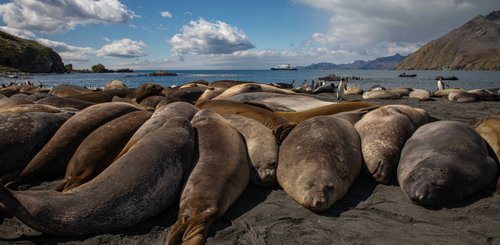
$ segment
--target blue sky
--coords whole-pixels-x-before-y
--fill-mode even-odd
[[[440,36],[461,25],[478,14],[485,15],[494,10],[500,9],[500,1],[496,0],[325,0],[266,0],[243,1],[225,0],[217,1],[189,0],[175,1],[171,0],[153,1],[110,0],[14,0],[0,2],[0,29],[19,36],[35,40],[56,50],[62,57],[65,63],[71,63],[78,68],[88,68],[95,63],[101,63],[110,68],[153,69],[265,69],[278,64],[289,63],[296,66],[322,62],[345,63],[360,59],[366,60],[398,53],[408,54],[427,42]]]

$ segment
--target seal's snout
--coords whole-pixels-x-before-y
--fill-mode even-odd
[[[275,178],[275,169],[271,169],[267,168],[266,169],[262,169],[260,172],[260,176],[262,180],[263,183],[267,183],[270,184],[274,183]],[[275,164],[274,164],[270,166],[275,166]]]
[[[325,200],[324,196],[318,196],[314,198],[312,203],[311,208],[315,209],[319,209],[323,206],[324,206],[326,202],[326,198]]]

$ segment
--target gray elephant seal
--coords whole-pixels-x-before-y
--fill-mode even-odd
[[[397,174],[399,183],[403,191],[412,202],[424,206],[443,206],[463,199],[484,188],[493,181],[497,174],[497,163],[489,154],[487,145],[478,133],[464,123],[451,121],[438,121],[421,126],[406,143],[402,151]]]
[[[44,146],[63,123],[75,113],[67,112],[57,113],[37,112],[30,112],[26,113],[0,113],[0,138],[0,180],[4,183],[17,176],[26,166],[34,155]]]
[[[146,135],[161,127],[164,124],[171,118],[176,117],[186,118],[184,119],[190,120],[198,110],[197,108],[190,104],[185,102],[175,102],[158,108],[153,114],[133,135],[122,150],[118,155],[117,158],[122,156],[135,144],[142,138]]]
[[[79,145],[87,136],[101,125],[122,115],[130,112],[139,110],[137,107],[123,102],[112,102],[99,104],[89,107],[81,111],[69,119],[61,126],[50,140],[31,160],[27,166],[15,180],[7,185],[8,187],[15,188],[21,184],[28,183],[35,180],[45,180],[64,175],[65,168],[68,162]]]
[[[394,180],[402,148],[408,139],[418,127],[430,120],[425,110],[421,115],[418,110],[408,106],[400,105],[387,105],[379,108],[368,113],[354,125],[359,134],[361,139],[361,146],[364,162],[369,172],[377,182],[387,184]]]
[[[68,164],[66,170],[64,182],[56,189],[60,191],[67,191],[87,182],[96,176],[109,166],[131,137],[140,126],[150,117],[152,113],[148,111],[134,111],[126,114],[108,122],[98,128],[86,137],[78,147]]]
[[[171,206],[177,200],[181,186],[182,179],[191,166],[194,149],[194,132],[187,119],[173,118],[163,126],[145,137],[125,155],[105,170],[93,180],[68,192],[46,191],[11,191],[0,185],[0,207],[2,204],[7,212],[14,215],[26,224],[38,230],[48,234],[63,236],[72,236],[94,234],[123,229],[157,215]]]
[[[318,116],[303,122],[293,129],[281,145],[279,151],[279,161],[277,171],[277,180],[287,194],[301,205],[313,211],[324,211],[328,209],[337,201],[343,197],[360,173],[362,163],[360,139],[358,134],[352,125],[346,120],[332,116]]]
[[[252,119],[236,115],[225,115],[224,118],[242,134],[245,140],[248,154],[250,159],[251,166],[250,179],[254,184],[262,186],[268,186],[274,184],[276,179],[276,170],[278,158],[278,151],[279,147],[273,132],[262,124]]]
[[[243,139],[236,129],[216,113],[210,110],[201,110],[193,117],[192,125],[197,129],[199,150],[199,159],[189,177],[180,197],[180,205],[178,219],[168,234],[166,244],[202,244],[206,238],[206,235],[211,224],[225,213],[230,206],[243,192],[249,181],[249,164]]]
[[[95,103],[80,100],[71,98],[67,98],[55,96],[48,96],[46,97],[36,101],[35,103],[37,104],[41,104],[50,105],[60,108],[67,107],[69,107],[77,109],[82,110],[90,106],[95,105]]]

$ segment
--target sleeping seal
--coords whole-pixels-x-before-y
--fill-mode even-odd
[[[402,105],[387,105],[379,108],[368,113],[354,125],[359,134],[361,139],[361,146],[363,158],[368,171],[377,182],[387,184],[394,180],[395,175],[401,151],[406,141],[419,126],[430,121],[430,117],[424,110]]]
[[[133,105],[121,102],[112,102],[110,103],[104,103],[91,106],[79,112],[66,121],[57,131],[47,144],[34,156],[26,167],[14,181],[8,184],[8,187],[15,188],[20,185],[36,180],[45,180],[64,175],[65,170],[68,162],[79,145],[85,138],[88,135],[101,125],[122,115],[139,109]]]
[[[262,124],[252,119],[236,115],[225,115],[224,118],[241,133],[245,140],[248,154],[252,168],[250,180],[255,184],[262,186],[268,186],[273,184],[276,179],[276,170],[278,158],[278,149],[279,147],[275,137],[270,129],[266,127]]]
[[[172,227],[167,237],[166,244],[202,244],[206,238],[208,230],[212,223],[224,214],[230,206],[241,194],[249,182],[249,171],[248,160],[244,142],[238,131],[219,115],[211,110],[201,110],[192,118],[192,125],[197,129],[199,150],[199,159],[189,177],[181,194],[178,220]]]
[[[171,206],[178,198],[182,179],[191,166],[194,149],[194,132],[189,122],[182,118],[172,118],[165,125],[144,137],[129,152],[106,169],[94,179],[68,192],[46,191],[11,191],[0,185],[0,205],[4,207],[7,212],[14,215],[26,224],[44,233],[61,236],[75,236],[99,233],[123,229],[157,215]]]
[[[453,121],[438,121],[421,126],[409,139],[403,148],[397,173],[398,180],[402,190],[411,201],[421,206],[443,206],[463,199],[486,187],[497,175],[497,162],[489,154],[487,144],[481,136],[466,124]]]
[[[293,129],[281,145],[279,151],[279,161],[277,169],[277,180],[287,194],[301,205],[314,211],[325,211],[345,195],[354,181],[360,173],[362,161],[360,139],[358,134],[352,125],[347,121],[333,116],[318,116],[305,121]]]

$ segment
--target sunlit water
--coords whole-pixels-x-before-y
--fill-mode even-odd
[[[267,83],[274,82],[289,83],[294,79],[299,86],[304,80],[310,82],[319,78],[333,73],[338,76],[345,76],[349,77],[353,76],[362,78],[359,80],[349,80],[349,85],[354,86],[359,86],[363,89],[368,89],[375,85],[381,85],[388,88],[401,87],[407,87],[424,89],[432,91],[436,89],[436,82],[435,77],[440,76],[455,76],[460,79],[456,81],[444,81],[451,87],[456,87],[463,88],[467,90],[481,88],[496,88],[500,87],[500,72],[490,71],[406,71],[384,70],[307,70],[287,71],[253,70],[184,70],[180,71],[175,71],[179,76],[154,77],[145,75],[153,71],[138,71],[131,73],[116,73],[94,74],[90,73],[72,74],[33,74],[26,78],[19,78],[15,79],[0,77],[0,83],[7,84],[11,82],[20,83],[26,80],[29,80],[37,85],[41,83],[45,86],[51,87],[60,84],[72,84],[81,86],[96,87],[100,87],[112,80],[120,80],[126,83],[130,87],[136,87],[142,83],[147,82],[156,82],[164,86],[178,85],[197,80],[204,80],[210,82],[218,80],[233,80],[252,81],[260,83]],[[418,74],[413,78],[401,78],[397,76],[404,71],[407,74]]]

